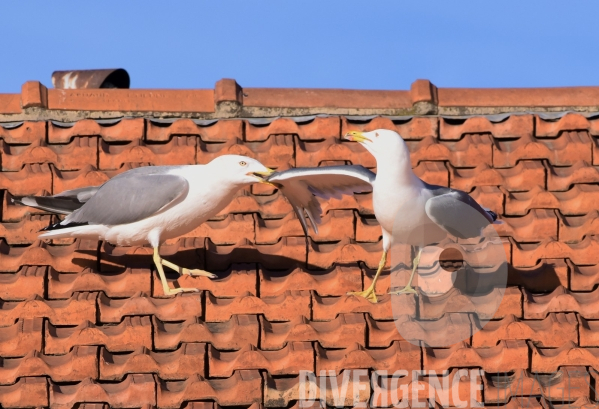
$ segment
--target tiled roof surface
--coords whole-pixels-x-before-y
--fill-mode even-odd
[[[52,90],[34,82],[24,84],[22,95],[0,95],[0,191],[2,198],[0,229],[0,404],[4,407],[101,408],[109,406],[211,409],[221,406],[298,407],[300,370],[330,370],[338,378],[316,379],[314,386],[333,406],[346,370],[438,370],[399,380],[399,397],[442,400],[434,385],[448,381],[465,395],[470,393],[469,377],[484,369],[475,400],[486,406],[550,408],[580,407],[595,401],[599,362],[599,225],[596,220],[599,197],[599,143],[599,88],[512,90],[438,90],[427,81],[417,81],[410,91],[359,91],[243,89],[231,80],[223,80],[212,90],[189,91],[83,90]],[[181,277],[178,285],[201,288],[201,293],[165,297],[152,265],[151,250],[144,247],[118,247],[86,240],[37,241],[37,232],[55,217],[10,203],[13,196],[50,193],[101,183],[136,166],[204,163],[219,155],[230,153],[249,155],[274,168],[354,163],[374,168],[375,160],[358,145],[339,139],[347,129],[396,129],[408,142],[416,174],[426,181],[465,190],[505,221],[496,227],[510,264],[507,289],[498,311],[484,330],[473,333],[477,320],[463,309],[459,291],[431,304],[426,297],[385,295],[391,285],[388,272],[380,279],[378,304],[345,294],[369,286],[381,255],[381,232],[374,217],[369,193],[328,201],[320,233],[306,240],[288,202],[277,192],[261,184],[242,191],[220,216],[162,248],[162,254],[175,263],[218,273],[219,279]],[[372,386],[367,376],[358,379],[360,401],[377,405],[396,392],[386,382]],[[453,330],[463,332],[464,342],[448,347],[442,345],[444,323],[451,320]],[[392,303],[399,303],[408,331],[400,335],[393,323]],[[415,340],[427,331],[431,344],[416,346],[405,340],[411,331]],[[350,394],[340,405],[355,405]],[[469,311],[484,314],[474,303]],[[580,112],[548,114],[569,109]],[[259,119],[270,114],[283,118]]]

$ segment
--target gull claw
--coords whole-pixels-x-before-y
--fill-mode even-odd
[[[389,294],[393,295],[408,294],[412,293],[418,295],[418,294],[417,290],[410,286],[407,286],[403,288],[404,289],[394,291],[390,291]]]
[[[179,293],[190,292],[200,292],[201,290],[196,288],[182,287],[178,288],[169,288],[167,292],[166,291],[166,295],[175,295]]]
[[[363,291],[351,292],[346,293],[349,295],[353,295],[358,296],[365,298],[372,303],[377,303],[378,301],[375,293],[374,288],[369,288]]]
[[[182,268],[182,272],[181,273],[182,275],[197,276],[205,276],[211,278],[217,278],[216,274],[211,273],[207,271],[199,269],[192,269]]]

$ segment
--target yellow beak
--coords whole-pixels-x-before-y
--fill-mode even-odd
[[[366,141],[373,142],[368,137],[364,136],[363,132],[359,131],[349,131],[351,132],[347,132],[344,136],[344,138],[351,141],[355,141],[361,143]]]
[[[264,177],[267,177],[271,175],[276,171],[274,170],[269,168],[265,168],[267,169],[266,171],[258,172],[252,172],[249,174],[257,178],[260,183],[262,183],[276,187],[275,185],[271,183],[264,179]]]

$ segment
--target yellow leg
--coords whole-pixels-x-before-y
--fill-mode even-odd
[[[187,292],[199,292],[200,290],[196,288],[179,288],[171,289],[168,285],[162,264],[163,262],[162,258],[160,257],[158,248],[154,249],[153,259],[160,277],[161,282],[163,287],[164,295],[173,295],[178,293]]]
[[[386,263],[387,251],[383,251],[383,253],[380,261],[378,267],[376,274],[370,286],[366,290],[358,292],[349,292],[350,295],[355,295],[363,297],[373,303],[377,303],[377,299],[375,291],[376,282]]]
[[[162,265],[170,268],[177,272],[181,275],[200,276],[206,276],[210,278],[215,278],[216,276],[215,274],[199,269],[191,269],[183,268],[173,263],[163,259],[161,259]]]
[[[419,264],[420,259],[422,251],[422,248],[420,248],[417,255],[413,261],[413,266],[410,278],[408,283],[403,289],[395,291],[390,292],[390,294],[392,294],[396,295],[401,294],[412,293],[417,294],[417,292],[411,285],[416,271]]]

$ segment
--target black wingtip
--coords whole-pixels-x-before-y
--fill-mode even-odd
[[[487,212],[491,217],[493,222],[496,221],[498,217],[496,213],[490,210],[487,210]]]

